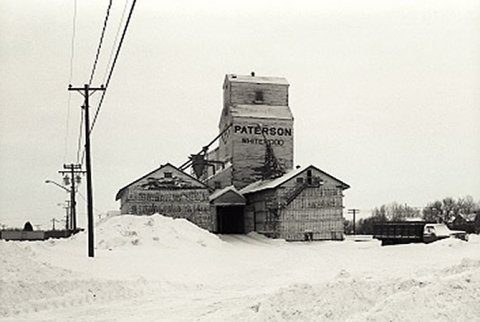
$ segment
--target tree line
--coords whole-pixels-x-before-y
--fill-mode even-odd
[[[470,233],[480,233],[480,201],[477,202],[470,196],[456,199],[449,197],[429,203],[422,209],[411,207],[406,204],[400,204],[395,202],[377,207],[373,209],[370,217],[360,219],[356,221],[355,230],[356,234],[373,234],[373,224],[378,223],[392,221],[421,220],[431,222],[444,223],[452,229],[457,229],[464,230]],[[353,222],[345,220],[345,233],[349,234],[353,233]]]

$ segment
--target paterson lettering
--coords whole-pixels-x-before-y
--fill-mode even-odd
[[[292,136],[292,130],[291,128],[281,127],[269,127],[265,126],[261,127],[259,126],[243,125],[245,126],[239,125],[235,125],[234,128],[234,133],[244,134],[257,135],[281,136]]]

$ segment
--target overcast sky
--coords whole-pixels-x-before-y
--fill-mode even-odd
[[[124,44],[92,136],[92,154],[95,208],[97,213],[120,209],[114,197],[120,188],[167,162],[180,165],[217,135],[222,102],[222,86],[225,73],[286,77],[290,84],[289,102],[295,119],[295,165],[314,165],[349,184],[351,188],[345,191],[345,209],[358,208],[366,216],[372,208],[395,201],[417,207],[438,199],[471,195],[477,202],[480,197],[480,1],[360,1],[356,0],[308,1],[172,1],[138,0]],[[77,1],[73,61],[72,48],[74,0],[26,1],[0,2],[0,224],[22,227],[27,220],[47,228],[52,218],[63,219],[64,210],[58,204],[69,198],[64,191],[44,180],[62,181],[59,171],[65,163],[76,163],[82,99],[79,93],[67,91],[68,83],[81,87],[89,80],[108,1]],[[93,85],[103,84],[117,29],[126,4],[124,0],[113,2],[106,35]],[[79,197],[79,224],[85,225],[85,202]],[[98,104],[99,92],[91,97],[93,114]],[[81,194],[85,197],[85,178],[80,187]]]

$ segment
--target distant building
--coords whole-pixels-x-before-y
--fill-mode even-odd
[[[480,226],[476,223],[480,223],[480,220],[476,218],[480,215],[479,215],[475,213],[465,214],[461,214],[462,213],[459,214],[453,218],[449,224],[450,228],[457,230],[463,230],[469,233],[476,233]]]
[[[157,212],[168,216],[186,218],[209,231],[225,234],[242,234],[255,231],[270,237],[291,240],[343,240],[343,191],[350,186],[314,166],[293,169],[294,141],[293,116],[289,106],[288,81],[278,77],[258,77],[253,74],[248,76],[230,74],[225,77],[223,88],[224,102],[219,124],[219,146],[209,152],[206,146],[199,155],[191,155],[191,166],[198,180],[170,164],[165,165],[135,181],[118,192],[116,199],[121,201],[121,214],[151,214]]]

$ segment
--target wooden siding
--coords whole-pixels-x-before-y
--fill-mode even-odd
[[[304,171],[277,187],[247,194],[247,204],[246,211],[254,217],[255,223],[254,230],[269,237],[278,238],[294,241],[305,240],[305,234],[310,233],[314,240],[343,240],[343,195],[342,188],[338,187],[335,181],[311,167],[310,178],[311,183],[307,184],[309,171]],[[302,178],[301,182],[297,182],[297,178]]]
[[[264,128],[289,129],[289,133],[285,135],[277,135],[265,134],[266,139],[269,140],[276,158],[286,171],[292,169],[293,165],[293,145],[294,141],[293,124],[293,120],[288,121],[268,120],[256,120],[252,118],[236,118],[233,126],[234,130],[230,138],[233,145],[232,159],[233,169],[233,183],[236,188],[240,189],[251,183],[262,179],[262,173],[261,168],[264,164],[265,160],[266,146],[265,140],[263,135],[255,134],[246,134],[241,131],[235,132],[235,126],[243,128],[253,127],[261,123]]]
[[[340,189],[326,189],[322,187],[308,187],[301,192],[288,206],[281,210],[279,229],[279,236],[288,240],[304,240],[306,232],[312,233],[313,240],[339,240],[343,239],[343,216],[342,197]]]
[[[247,211],[246,208],[247,208],[246,206],[244,212],[245,224],[244,229],[245,227],[245,233],[247,234],[251,232],[255,231],[254,213],[251,211]]]
[[[167,164],[139,179],[125,188],[121,189],[120,197],[121,203],[121,214],[150,215],[156,213],[175,218],[185,218],[205,229],[209,230],[213,229],[213,222],[210,212],[209,196],[210,194],[207,186],[169,164]]]
[[[211,232],[218,232],[218,226],[216,210],[216,206],[212,204],[210,204],[209,212],[210,222],[211,222],[210,229],[207,229]]]
[[[212,219],[210,215],[209,192],[207,189],[169,189],[144,191],[133,189],[129,189],[125,200],[122,201],[122,214],[149,215],[157,213],[174,218],[185,218],[205,229],[209,230],[213,229],[212,223]]]
[[[230,100],[227,105],[246,104],[261,104],[277,106],[288,106],[288,85],[274,84],[241,83],[236,83],[234,82],[230,84],[228,99]],[[262,92],[262,99],[258,101],[257,92]]]
[[[221,137],[217,156],[220,161],[231,162],[232,166],[230,171],[232,176],[231,183],[238,189],[263,178],[260,168],[264,165],[266,147],[265,139],[269,140],[275,155],[281,165],[287,170],[292,169],[293,165],[293,144],[294,140],[293,125],[293,120],[288,104],[288,83],[255,83],[255,77],[245,77],[248,81],[242,80],[237,82],[227,77],[224,86],[224,105],[219,126],[219,132],[232,123],[231,128]],[[232,110],[236,105],[249,104],[254,111],[256,106],[271,106],[272,112],[268,118],[260,117],[254,112],[238,115],[232,115]],[[256,92],[262,92],[262,100],[258,101]]]
[[[276,197],[275,191],[265,191],[250,195],[247,198],[248,202],[246,208],[247,217],[252,218],[253,230],[260,233],[264,234],[270,237],[279,237],[274,235],[277,230],[275,226],[277,225],[278,221],[275,220],[275,215],[272,209],[276,209],[278,204]]]

